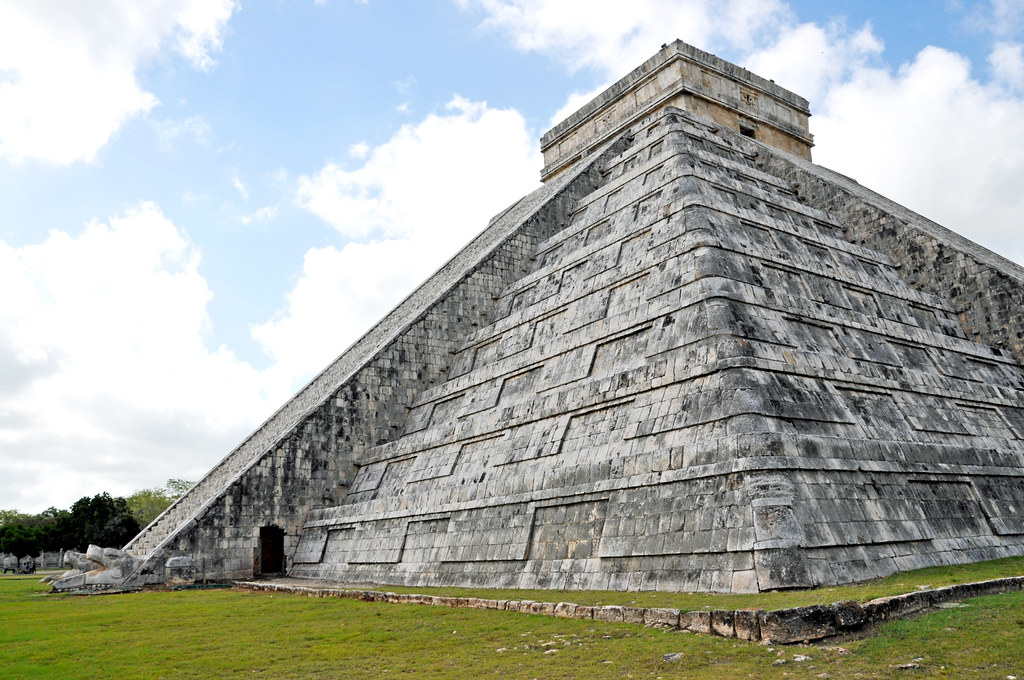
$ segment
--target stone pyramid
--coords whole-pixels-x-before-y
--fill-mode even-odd
[[[145,560],[139,578],[160,580],[163,560],[191,555],[206,578],[232,578],[272,572],[351,583],[744,592],[850,582],[910,568],[1024,554],[1024,269],[811,162],[806,101],[731,64],[676,41],[544,137],[546,185],[496,217],[481,235],[364,337],[126,548]]]

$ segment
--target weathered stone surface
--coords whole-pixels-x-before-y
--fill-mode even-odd
[[[594,607],[593,612],[593,618],[597,620],[616,622],[623,622],[624,618],[623,613],[623,607],[611,605],[613,606],[602,606]]]
[[[65,591],[86,588],[107,588],[130,587],[140,585],[136,575],[140,561],[124,551],[114,548],[104,548],[94,545],[89,545],[85,554],[71,551],[65,552],[65,562],[72,568],[52,583],[52,588],[57,591]]]
[[[829,606],[816,605],[814,606],[788,609],[759,613],[760,631],[762,640],[771,644],[784,644],[803,641],[810,641],[832,636],[836,634],[835,614]]]
[[[674,629],[679,627],[680,614],[680,610],[671,608],[649,608],[645,610],[644,619],[644,625],[652,627],[667,628]]]
[[[63,560],[64,550],[59,551],[42,551],[36,559],[36,566],[41,569],[48,568],[59,568],[64,564]]]
[[[690,611],[688,612],[681,612],[679,626],[681,629],[690,631],[695,633],[708,634],[712,633],[711,622],[711,612],[705,611]]]
[[[196,581],[198,569],[194,559],[188,556],[178,556],[168,559],[165,564],[166,578],[167,585],[186,585],[194,583]]]
[[[644,624],[645,608],[623,607],[622,606],[623,622],[627,623]]]
[[[760,621],[760,615],[763,610],[737,610],[734,615],[734,627],[735,637],[739,639],[755,642],[761,640]]]
[[[610,144],[559,170],[550,183],[497,217],[488,229],[129,545],[153,575],[167,551],[192,555],[203,572],[222,579],[260,572],[260,548],[277,535],[284,565],[292,576],[351,583],[743,592],[850,582],[910,568],[1024,554],[1024,376],[1017,339],[1024,337],[1024,271],[813,165],[731,131],[700,111],[661,106],[609,123]],[[856,610],[830,611],[831,623],[801,623],[810,638],[825,626],[856,625]],[[781,636],[789,622],[775,615],[760,622]],[[592,107],[607,112],[618,106],[610,99]],[[942,289],[943,276],[956,277],[952,291]],[[935,258],[939,282],[925,271]],[[623,621],[639,615],[624,607]]]
[[[861,627],[868,622],[869,618],[868,614],[862,606],[855,601],[843,601],[831,605],[835,618],[835,624],[837,629],[841,631],[846,630],[854,630]]]
[[[870,601],[863,606],[868,617],[873,621],[885,621],[890,619],[899,618],[922,611],[931,605],[933,598],[929,592],[918,592],[905,595],[886,597]]]
[[[735,620],[735,616],[736,612],[731,610],[715,610],[711,612],[710,621],[711,632],[722,637],[736,637]]]
[[[959,321],[974,340],[1015,354],[1019,360],[1024,360],[1024,268],[874,192],[845,176],[789,156],[780,157],[767,150],[757,158],[758,166],[770,173],[790,180],[804,202],[832,214],[844,227],[850,240],[888,255],[900,266],[900,275],[915,288],[948,300]]]
[[[571,603],[561,602],[554,606],[553,614],[558,617],[581,619],[587,619],[594,618],[594,607]]]

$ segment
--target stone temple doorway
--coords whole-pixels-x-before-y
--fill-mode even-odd
[[[272,525],[260,527],[260,551],[259,574],[280,574],[284,572],[284,530]]]

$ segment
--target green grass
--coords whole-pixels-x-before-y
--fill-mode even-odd
[[[738,595],[728,594],[594,591],[439,588],[394,586],[375,586],[371,589],[402,593],[415,593],[492,599],[527,600],[550,602],[566,601],[586,605],[616,605],[646,607],[669,607],[684,610],[762,608],[768,610],[852,600],[866,602],[872,599],[914,591],[920,586],[936,587],[1013,576],[1024,575],[1024,557],[1014,557],[973,564],[935,567],[897,574],[884,578],[858,584],[814,589]]]
[[[360,602],[355,600],[229,590],[163,591],[90,597],[45,594],[49,588],[32,577],[0,576],[0,678],[376,678],[399,677],[468,679],[482,677],[519,678],[815,678],[826,672],[829,678],[1006,678],[1007,674],[1024,678],[1024,592],[971,600],[967,608],[946,610],[880,627],[872,637],[821,646],[771,648],[725,639],[616,624],[525,615],[509,612]],[[988,563],[988,577],[1001,575],[999,563]],[[905,584],[917,584],[920,573],[901,575]],[[662,654],[680,652],[680,661],[663,662]],[[895,665],[918,663],[916,670],[894,670]],[[938,581],[942,571],[927,570],[927,580]],[[973,580],[950,573],[946,580]],[[795,662],[798,653],[811,659]]]

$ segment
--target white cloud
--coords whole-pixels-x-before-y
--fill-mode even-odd
[[[78,236],[54,229],[43,242],[15,249],[0,241],[0,288],[19,294],[0,296],[0,369],[5,377],[0,393],[0,445],[5,473],[0,481],[0,495],[8,505],[38,509],[51,504],[64,508],[79,497],[105,491],[121,495],[172,477],[196,478],[236,443],[283,394],[268,395],[260,374],[225,348],[211,350],[204,343],[211,325],[206,309],[212,294],[199,270],[200,255],[187,236],[152,203],[143,203],[105,222],[90,222]],[[145,461],[146,483],[139,484],[140,461]]]
[[[1024,88],[1024,45],[1017,43],[999,42],[994,47],[989,57],[989,63],[993,70],[995,79],[1009,88]]]
[[[370,148],[368,144],[364,142],[359,142],[349,147],[349,154],[352,158],[361,159],[365,158],[369,154]]]
[[[882,52],[882,45],[868,24],[852,31],[839,20],[825,28],[811,23],[798,24],[789,6],[780,0],[712,2],[708,0],[638,0],[629,4],[611,0],[589,3],[584,11],[574,3],[557,0],[458,0],[462,6],[484,12],[483,26],[505,34],[519,50],[543,52],[567,64],[570,69],[592,67],[608,79],[606,84],[587,94],[573,94],[552,117],[552,124],[561,121],[605,87],[653,55],[658,46],[679,38],[711,52],[725,50],[733,60],[812,99],[822,94],[828,86],[848,76],[854,68],[868,63]]]
[[[1020,217],[1024,212],[1024,137],[1024,98],[1009,95],[999,85],[986,85],[971,77],[970,62],[956,53],[929,46],[895,74],[883,69],[864,69],[830,91],[819,114],[812,119],[819,144],[815,151],[816,161],[858,179],[863,184],[1008,257],[1024,264],[1024,242],[1021,238]]]
[[[239,177],[235,176],[232,179],[232,183],[233,187],[237,190],[242,198],[247,201],[249,197],[249,192],[246,186],[242,180]]]
[[[201,116],[195,116],[180,120],[168,120],[154,121],[153,126],[158,138],[158,147],[165,151],[172,149],[177,141],[184,138],[190,138],[202,147],[208,145],[209,141],[210,126]]]
[[[1018,0],[992,0],[993,27],[996,33],[1003,35],[1011,35],[1024,30],[1024,5]]]
[[[430,239],[389,239],[365,243],[351,242],[342,247],[311,248],[305,255],[301,274],[287,297],[287,310],[276,319],[253,327],[253,336],[274,359],[273,377],[287,388],[296,389],[335,358],[345,348],[369,329],[388,309],[392,307],[451,252],[433,245]]]
[[[363,165],[351,171],[330,162],[314,175],[299,177],[296,202],[334,226],[344,240],[338,247],[315,248],[307,252],[302,273],[288,297],[287,307],[274,319],[253,329],[253,335],[275,360],[279,375],[307,379],[368,329],[370,325],[487,225],[488,219],[537,185],[541,160],[534,131],[528,129],[521,114],[454,97],[444,111],[403,127],[387,142],[370,150]]]
[[[865,67],[883,52],[883,44],[873,33],[870,25],[851,32],[843,23],[834,23],[827,27],[806,23],[782,28],[771,43],[746,55],[747,67],[753,72],[773,79],[782,86],[800,94],[813,103],[820,101],[829,89],[849,78],[856,69]]]
[[[330,223],[346,238],[356,239],[405,237],[423,230],[421,223],[444,215],[446,231],[482,228],[482,224],[468,223],[481,218],[480,209],[496,210],[495,206],[518,197],[522,188],[535,182],[541,163],[536,144],[518,111],[489,108],[485,102],[472,102],[455,95],[441,115],[432,114],[418,124],[402,126],[390,141],[373,149],[364,165],[352,171],[330,162],[314,175],[298,178],[297,203]],[[458,202],[438,190],[437,178],[446,178],[445,185],[460,196]]]
[[[412,74],[403,79],[395,82],[395,88],[398,93],[404,95],[409,93],[413,88],[416,82],[415,78]]]
[[[172,30],[175,49],[186,58],[197,68],[208,70],[215,62],[209,54],[213,51],[218,51],[222,48],[224,31],[236,6],[233,0],[184,0],[177,9],[175,26]]]
[[[790,19],[791,12],[781,0],[726,0],[718,3],[705,0],[637,0],[627,3],[616,0],[592,0],[584,4],[557,0],[458,0],[461,7],[483,11],[486,17],[482,25],[506,34],[515,46],[522,50],[542,52],[564,62],[571,68],[595,67],[615,80],[651,56],[657,46],[679,37],[695,45],[742,45],[761,40]]]
[[[240,217],[239,221],[244,224],[248,225],[268,222],[276,218],[278,211],[278,206],[265,206],[251,214]]]
[[[1020,35],[1024,28],[1024,4],[1017,0],[992,0],[988,2],[977,2],[964,6],[958,4],[953,7],[961,10],[964,14],[963,25],[970,30],[985,32],[1002,39]]]
[[[566,101],[551,117],[548,124],[552,127],[561,122],[597,96],[611,85],[611,82],[606,82],[588,92],[570,94]]]
[[[98,0],[86,3],[51,0],[0,0],[0,155],[17,162],[32,158],[61,165],[90,160],[129,118],[149,113],[158,103],[157,96],[142,89],[135,72],[167,46],[180,53],[196,68],[207,69],[214,63],[210,53],[220,48],[227,22],[235,7],[233,0],[155,0],[144,5],[120,0]]]

